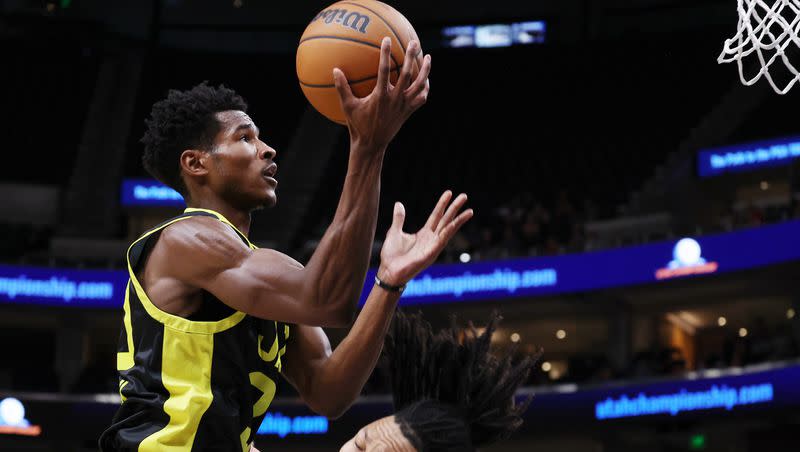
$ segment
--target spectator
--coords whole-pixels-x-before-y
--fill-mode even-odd
[[[529,212],[525,217],[525,219],[520,229],[520,240],[521,246],[527,255],[536,255],[543,242],[541,234],[541,226],[533,212]]]

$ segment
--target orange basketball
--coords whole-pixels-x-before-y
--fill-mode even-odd
[[[309,102],[326,117],[340,124],[347,124],[334,83],[333,69],[337,67],[343,71],[355,96],[364,97],[370,94],[376,84],[380,55],[381,43],[384,37],[391,37],[391,81],[395,84],[404,60],[405,52],[410,40],[419,40],[417,34],[408,20],[392,7],[376,0],[345,0],[332,4],[314,17],[304,31],[297,50],[296,68],[300,86]],[[416,76],[423,60],[421,51],[412,65],[412,76]]]

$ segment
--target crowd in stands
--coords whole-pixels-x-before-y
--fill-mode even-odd
[[[723,214],[719,218],[717,225],[718,229],[722,231],[729,231],[745,227],[757,227],[762,225],[775,223],[792,219],[800,218],[800,202],[799,195],[794,195],[790,202],[767,205],[762,207],[752,203],[744,207],[736,208],[732,206]]]
[[[11,223],[0,220],[0,261],[7,263],[13,263],[18,262],[26,256],[36,252],[46,251],[49,246],[49,242],[53,234],[53,228],[48,226],[38,226],[30,224]]]
[[[576,206],[565,191],[561,191],[552,203],[544,204],[529,193],[519,195],[490,212],[485,212],[473,222],[469,223],[454,239],[442,258],[442,262],[458,262],[462,253],[468,253],[472,260],[489,260],[528,256],[553,255],[568,252],[579,252],[584,251],[586,239],[584,228],[585,223],[594,219],[594,215],[591,202],[584,202],[581,206]]]
[[[483,212],[458,233],[440,257],[439,263],[465,262],[461,255],[467,254],[470,261],[491,260],[524,257],[543,256],[584,252],[599,249],[592,234],[586,231],[586,224],[596,219],[594,204],[588,200],[578,203],[574,202],[565,191],[561,191],[553,202],[543,203],[529,193],[520,194],[489,212]],[[795,197],[789,202],[762,206],[751,204],[743,208],[731,207],[703,232],[727,232],[738,229],[776,223],[800,217],[800,201]]]
[[[462,255],[467,253],[470,261],[491,260],[530,256],[542,256],[584,251],[586,246],[585,222],[595,219],[594,206],[589,200],[578,206],[573,202],[565,191],[561,191],[553,202],[544,203],[527,192],[516,196],[492,210],[484,211],[469,222],[454,237],[440,256],[438,262],[445,263],[464,262]],[[303,248],[295,252],[301,261],[309,259],[328,224],[321,224],[314,232],[315,238],[305,242]],[[377,265],[382,236],[376,234],[376,247],[373,250],[373,266]]]
[[[624,244],[612,241],[602,240],[585,226],[593,222],[606,220],[598,214],[597,206],[591,199],[573,196],[565,190],[559,190],[553,198],[540,198],[529,192],[517,194],[491,208],[484,208],[456,234],[439,258],[438,263],[450,263],[494,260],[525,257],[547,256],[594,251]],[[800,218],[800,190],[786,200],[782,198],[761,203],[732,203],[713,220],[704,225],[696,224],[690,234],[695,235],[723,232],[775,223]],[[309,234],[311,238],[304,241],[301,247],[289,253],[302,262],[307,261],[311,256],[330,222],[330,218],[326,217]],[[660,236],[637,236],[625,241],[624,245],[634,245],[656,240],[675,238],[678,234],[672,225],[668,225]],[[376,241],[372,257],[372,266],[378,266],[382,234],[380,228],[376,234]],[[413,226],[408,226],[406,232],[413,232]]]
[[[770,326],[763,317],[756,317],[748,329],[748,333],[744,338],[731,329],[725,337],[721,350],[714,350],[704,356],[703,360],[697,364],[699,368],[723,368],[733,366],[743,366],[768,362],[785,360],[797,357],[800,353],[800,344],[792,325],[797,323],[793,319]]]
[[[528,384],[541,385],[551,383],[599,383],[610,380],[631,380],[682,375],[691,370],[723,369],[772,362],[791,360],[800,357],[800,333],[795,320],[791,319],[773,324],[768,324],[763,317],[756,317],[747,329],[747,335],[743,336],[735,328],[723,329],[724,338],[721,346],[711,347],[692,363],[679,347],[656,343],[647,348],[636,351],[626,368],[615,368],[607,356],[600,354],[576,354],[569,357],[567,372],[555,378],[544,372],[533,372]]]

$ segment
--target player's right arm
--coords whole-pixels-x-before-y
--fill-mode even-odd
[[[165,228],[148,261],[146,271],[158,275],[151,289],[158,285],[181,287],[182,291],[170,292],[166,298],[182,298],[179,292],[188,293],[201,289],[207,291],[232,308],[257,317],[285,322],[319,326],[339,326],[344,322],[349,322],[335,304],[329,303],[305,267],[287,255],[268,249],[250,249],[230,226],[214,218],[201,216],[183,220]],[[349,277],[342,273],[341,279]]]
[[[361,99],[354,96],[342,71],[334,70],[334,77],[348,124],[351,145],[347,173],[335,216],[305,268],[284,254],[269,250],[252,251],[230,230],[223,232],[227,226],[213,219],[203,221],[185,220],[168,228],[180,231],[191,228],[180,223],[204,224],[206,229],[166,234],[179,236],[172,245],[181,250],[176,255],[192,256],[186,262],[199,270],[189,269],[180,276],[181,280],[212,293],[231,307],[258,317],[313,326],[348,326],[355,312],[368,266],[376,225],[380,188],[380,173],[387,146],[411,114],[426,102],[429,89],[428,76],[431,65],[430,55],[426,56],[416,78],[412,78],[412,66],[414,58],[420,50],[418,41],[411,41],[396,85],[390,84],[391,42],[387,37],[382,44],[376,87],[370,95]]]

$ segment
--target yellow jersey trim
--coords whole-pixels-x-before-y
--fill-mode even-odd
[[[123,323],[124,325],[128,350],[127,352],[117,352],[117,370],[120,371],[128,370],[134,366],[134,346],[129,297],[130,292],[128,287],[126,286],[124,303],[123,308],[124,312]]]

